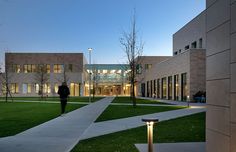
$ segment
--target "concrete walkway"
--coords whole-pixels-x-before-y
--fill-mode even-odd
[[[98,101],[90,104],[79,109],[69,113],[62,117],[59,117],[52,120],[30,129],[23,132],[14,136],[4,138],[0,138],[0,151],[3,152],[68,152],[77,144],[80,139],[80,137],[83,133],[97,118],[105,109],[109,105],[114,98],[110,97],[109,98],[105,98]]]
[[[160,122],[161,121],[172,119],[185,116],[194,114],[197,113],[204,112],[207,110],[203,107],[196,107],[192,108],[189,108],[177,110],[170,111],[157,113],[144,115],[140,116],[131,117],[122,119],[118,119],[114,120],[100,122],[94,123],[85,131],[81,138],[82,139],[86,139],[103,135],[120,131],[129,129],[134,128],[145,125],[141,120],[143,118],[158,118]]]
[[[151,100],[158,100],[158,101],[170,104],[179,105],[183,106],[187,106],[188,104],[189,103],[185,101],[181,101],[169,100],[159,99],[155,99],[148,97],[138,97],[136,98]],[[189,105],[192,106],[206,106],[206,103],[200,103],[190,102]]]
[[[205,142],[197,142],[193,143],[189,142],[191,143],[168,143],[154,144],[153,147],[153,152],[205,152],[206,146]],[[136,148],[140,151],[138,152],[148,152],[147,144],[135,144]]]

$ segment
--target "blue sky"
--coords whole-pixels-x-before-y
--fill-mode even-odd
[[[83,52],[88,59],[88,53],[87,48],[93,47],[92,58],[92,63],[124,63],[126,58],[118,39],[122,36],[123,31],[129,31],[134,8],[136,9],[136,17],[138,34],[145,43],[144,48],[143,55],[172,55],[172,35],[201,12],[205,9],[205,0],[0,0],[0,45],[1,57],[6,49],[11,52]]]

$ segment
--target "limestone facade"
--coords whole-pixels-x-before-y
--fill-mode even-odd
[[[206,132],[207,152],[236,152],[236,84],[236,16],[236,0],[207,0],[206,3],[207,6],[206,11],[206,65],[207,74],[206,72],[207,94],[207,117]]]

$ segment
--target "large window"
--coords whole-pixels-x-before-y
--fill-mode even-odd
[[[27,93],[31,93],[31,84],[27,83],[24,83],[22,89],[22,91],[25,95]]]
[[[152,64],[145,64],[145,69],[147,70],[152,68]]]
[[[51,87],[49,83],[45,83],[43,86],[43,93],[51,93]]]
[[[50,64],[46,64],[46,69],[47,73],[50,73]]]
[[[10,92],[14,94],[17,93],[19,93],[19,87],[17,83],[11,83],[10,86]]]
[[[54,92],[57,93],[59,88],[59,86],[56,82],[56,84],[54,84]]]
[[[12,67],[12,72],[19,73],[20,73],[20,65],[16,64],[13,64]]]
[[[141,86],[142,97],[145,97],[145,83],[142,83]]]
[[[188,91],[187,86],[187,73],[182,73],[181,76],[181,99],[182,101],[186,101],[187,99],[187,89]]]
[[[62,64],[55,64],[53,68],[55,74],[56,73],[63,73],[64,71],[64,65]]]
[[[164,98],[164,100],[167,96],[166,97],[167,91],[166,78],[167,77],[163,78],[162,79],[162,98]]]
[[[174,100],[179,100],[179,75],[174,75]]]
[[[160,79],[157,79],[157,98],[160,98]]]
[[[169,76],[168,79],[168,98],[169,100],[172,99],[172,76]]]
[[[38,86],[40,85],[36,83],[35,86],[35,93],[39,93],[40,87]]]
[[[150,88],[149,81],[147,81],[147,97],[149,97],[150,92]]]
[[[37,72],[37,65],[33,64],[25,64],[23,67],[23,69],[24,73],[28,73]]]
[[[80,93],[79,88],[79,84],[77,83],[70,83],[70,95],[73,96],[79,96],[79,91]]]
[[[73,72],[73,64],[69,64],[68,67],[68,72]]]
[[[153,81],[151,79],[150,84],[150,91],[151,89],[150,93],[150,97],[154,96],[153,95]]]
[[[156,80],[152,81],[154,82],[154,97],[157,97],[157,95],[156,92],[157,94],[156,89]]]

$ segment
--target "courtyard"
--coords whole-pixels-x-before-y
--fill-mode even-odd
[[[137,99],[137,107],[134,109],[128,97],[114,97],[94,98],[97,100],[91,103],[78,101],[83,101],[83,96],[77,101],[68,102],[67,113],[65,116],[60,116],[59,103],[53,99],[54,102],[30,100],[35,98],[22,98],[17,98],[12,102],[0,102],[1,106],[4,107],[0,117],[1,128],[0,135],[0,147],[1,151],[17,151],[21,152],[40,151],[51,152],[56,151],[60,152],[69,151],[75,152],[110,151],[139,152],[134,144],[146,144],[147,140],[146,129],[146,125],[140,120],[143,118],[157,118],[161,121],[154,125],[154,143],[175,143],[198,142],[205,142],[205,109],[204,104],[193,104],[188,108],[186,103],[176,104],[176,102],[155,100],[150,98],[144,99]]]

